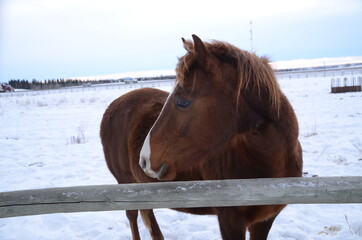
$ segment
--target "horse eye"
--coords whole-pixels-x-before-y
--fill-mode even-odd
[[[191,101],[188,100],[182,97],[176,97],[175,102],[176,106],[180,108],[183,108],[184,109],[190,106],[191,105]]]

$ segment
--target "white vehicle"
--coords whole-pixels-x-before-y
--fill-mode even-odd
[[[131,83],[136,83],[139,81],[135,78],[128,77],[124,78],[124,83],[128,84]]]

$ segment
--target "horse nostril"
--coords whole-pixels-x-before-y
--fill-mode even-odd
[[[142,157],[140,161],[140,167],[143,169],[145,169],[147,165],[145,158]]]

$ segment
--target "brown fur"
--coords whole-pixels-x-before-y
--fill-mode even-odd
[[[100,134],[107,165],[119,184],[126,183],[149,182],[154,180],[146,176],[140,168],[138,164],[139,152],[145,137],[158,116],[167,97],[168,93],[159,90],[147,89],[137,90],[122,96],[112,102],[105,112],[101,124]],[[156,221],[152,210],[142,210],[141,214],[148,229],[150,229],[151,236],[155,239],[164,239]],[[140,239],[137,222],[138,211],[125,211],[129,220],[133,239],[138,240]]]
[[[197,36],[193,36],[193,42],[184,40],[184,45],[188,53],[180,59],[176,69],[177,77],[177,86],[165,105],[162,113],[156,121],[167,96],[165,92],[148,89],[137,90],[121,97],[112,103],[104,115],[101,126],[101,137],[107,163],[109,168],[119,183],[155,181],[145,175],[138,165],[139,155],[144,139],[154,123],[153,129],[150,133],[151,155],[150,161],[153,170],[157,171],[163,164],[168,163],[168,170],[161,180],[200,180],[250,178],[283,177],[301,176],[302,168],[302,158],[300,145],[298,141],[298,126],[296,117],[290,103],[281,91],[267,60],[241,50],[229,44],[221,42],[203,43]],[[285,206],[250,206],[246,207],[212,208],[184,209],[179,210],[196,214],[214,214],[218,217],[222,239],[245,239],[245,231],[249,229],[252,240],[266,239],[275,217]],[[147,214],[142,214],[145,222],[154,228],[153,239],[163,239],[151,209]],[[134,239],[139,239],[137,224],[134,212],[129,212]],[[177,107],[175,102],[178,97],[189,100],[192,104],[186,108]]]

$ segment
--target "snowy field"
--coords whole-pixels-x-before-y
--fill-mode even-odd
[[[98,88],[97,91],[54,92],[50,94],[30,95],[0,98],[0,121],[1,125],[0,138],[0,192],[4,191],[71,186],[109,184],[116,183],[106,166],[99,137],[99,127],[102,116],[108,105],[116,98],[132,89],[128,88],[114,89]],[[320,176],[356,176],[362,174],[362,93],[330,94],[330,78],[303,78],[298,79],[283,79],[279,81],[283,90],[290,100],[297,114],[300,126],[300,140],[303,148],[305,177]],[[31,240],[52,239],[100,239],[104,240],[123,239],[131,239],[129,224],[124,211],[109,212],[56,214],[0,219],[0,240],[25,239]],[[343,240],[362,239],[362,204],[335,204],[331,205],[289,205],[277,218],[270,232],[269,240],[307,240],[311,239],[330,240],[339,239]],[[166,209],[155,210],[158,221],[166,239],[177,240],[216,240],[221,239],[216,218],[212,216],[199,216],[186,214]],[[148,233],[139,217],[140,230],[142,239],[151,239]],[[158,88],[171,91],[172,84]]]

